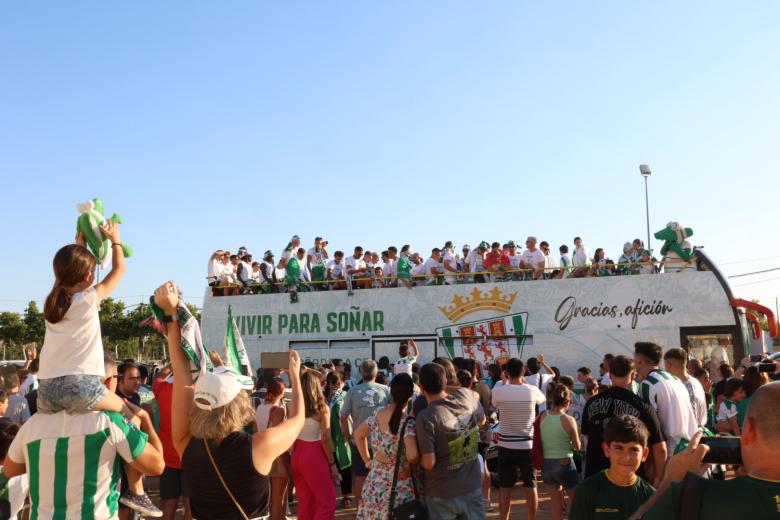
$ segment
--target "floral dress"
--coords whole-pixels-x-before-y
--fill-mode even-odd
[[[384,432],[380,431],[377,419],[377,411],[366,421],[370,429],[369,440],[371,449],[374,454],[381,453],[390,463],[381,463],[374,458],[364,484],[356,520],[387,520],[390,494],[395,466],[396,454],[399,442],[398,435],[393,435],[390,431]],[[399,479],[396,486],[395,506],[400,505],[415,499],[411,478]],[[415,426],[414,419],[410,419],[404,433],[404,437],[415,437]],[[399,432],[407,418],[407,414],[403,412],[399,428]],[[401,469],[407,464],[404,452],[401,462]]]

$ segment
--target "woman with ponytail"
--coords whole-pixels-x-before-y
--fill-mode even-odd
[[[390,384],[391,402],[383,408],[379,409],[356,429],[354,437],[357,448],[369,471],[361,495],[357,520],[373,520],[388,519],[389,510],[414,499],[410,465],[416,462],[418,458],[414,420],[407,418],[406,409],[414,391],[413,379],[407,374],[402,373],[395,376]],[[406,423],[402,438],[404,445],[396,489],[396,504],[389,505],[389,499],[398,452],[400,429]],[[369,451],[369,435],[371,443],[371,451]]]
[[[552,393],[552,410],[543,413],[540,417],[541,440],[544,457],[542,469],[543,482],[549,487],[553,520],[564,520],[565,492],[572,490],[578,483],[578,475],[573,459],[573,451],[581,449],[580,440],[576,420],[566,413],[571,403],[571,392],[565,385],[557,385]]]

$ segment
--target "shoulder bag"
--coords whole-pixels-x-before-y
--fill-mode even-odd
[[[404,447],[404,433],[411,418],[407,418],[400,429],[398,446],[396,454],[396,460],[388,506],[389,520],[428,520],[428,516],[427,511],[419,495],[415,478],[414,471],[411,472],[411,477],[414,494],[414,499],[399,506],[395,507],[396,489],[400,465],[401,457]]]

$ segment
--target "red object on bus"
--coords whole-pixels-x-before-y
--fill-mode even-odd
[[[739,307],[752,310],[764,315],[767,319],[768,326],[771,338],[775,338],[778,337],[778,324],[777,319],[772,311],[768,308],[755,302],[737,298],[731,299],[731,305],[734,307]]]

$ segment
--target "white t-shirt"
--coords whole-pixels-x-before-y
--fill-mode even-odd
[[[411,272],[412,277],[419,276],[424,276],[426,272],[424,263],[420,263],[412,267]],[[419,285],[423,285],[424,281],[418,279],[414,281]]]
[[[533,423],[536,417],[536,406],[544,404],[546,399],[544,394],[537,388],[528,384],[505,384],[501,386],[494,386],[492,393],[492,404],[499,412],[499,429],[498,446],[513,449],[531,449],[534,432]]]
[[[312,267],[322,264],[325,264],[327,258],[324,250],[320,248],[319,250],[314,247],[312,247],[307,250],[307,260],[310,256],[310,262]]]
[[[326,265],[326,271],[332,270],[330,275],[331,279],[337,279],[346,275],[346,266],[343,260],[339,263],[336,263],[335,260],[330,260]]]
[[[61,321],[55,324],[45,323],[46,328],[43,348],[40,357],[39,379],[50,379],[67,375],[90,375],[105,376],[103,349],[98,311],[99,302],[95,288],[94,287],[73,295],[70,307]]]
[[[538,249],[533,250],[535,251],[526,250],[522,253],[521,257],[523,262],[528,266],[535,269],[541,267],[545,266],[547,257]]]
[[[210,259],[208,263],[207,270],[207,275],[209,284],[210,283],[218,281],[222,268],[222,264],[219,260],[215,259]]]
[[[728,399],[721,402],[716,418],[716,422],[728,422],[730,418],[734,417],[738,415],[737,403]]]
[[[559,269],[560,265],[558,259],[553,254],[545,255],[546,262],[545,266],[547,269],[547,273],[553,272],[551,270]]]
[[[588,255],[584,245],[579,248],[575,248],[574,252],[572,256],[572,263],[574,267],[584,267],[588,265],[589,261]]]
[[[442,271],[442,264],[438,261],[431,257],[426,260],[423,265],[425,275],[427,276],[426,280],[426,284],[430,285],[434,285],[436,282],[436,277],[432,271],[434,268],[438,271]]]
[[[402,374],[407,374],[412,377],[412,366],[417,360],[417,356],[410,355],[399,359],[395,362],[393,370],[395,375]]]
[[[7,518],[16,519],[18,514],[22,509],[29,491],[29,478],[26,472],[24,474],[8,479],[6,484],[8,501],[10,506],[10,516]],[[2,466],[0,466],[0,470],[2,470]]]
[[[606,372],[602,377],[600,381],[599,382],[600,385],[612,386],[612,382],[611,380],[610,373]]]
[[[366,262],[361,258],[356,260],[354,256],[350,256],[344,260],[347,269],[361,269],[366,267]],[[353,273],[352,277],[361,277],[365,276],[364,273],[357,272],[359,273]]]
[[[530,385],[534,386],[539,389],[542,393],[546,395],[547,385],[552,381],[554,376],[550,374],[537,373],[530,375],[524,377],[525,382]],[[540,407],[540,412],[546,410],[546,400]]]
[[[652,370],[640,384],[640,396],[656,410],[668,447],[669,455],[674,454],[676,447],[681,439],[691,440],[698,428],[687,390],[682,382],[670,373],[659,370]]]
[[[19,390],[19,396],[25,397],[28,393],[33,391],[37,389],[39,385],[37,374],[30,373],[21,384]]]
[[[446,276],[444,277],[446,282],[451,285],[456,284],[456,277],[453,273],[457,272],[457,260],[456,256],[452,254],[448,249],[444,253],[442,264],[442,268]],[[444,265],[447,261],[451,267],[455,270],[453,271],[448,270]]]
[[[481,253],[476,250],[472,250],[467,258],[467,262],[469,263],[469,271],[472,273],[482,272],[485,271],[484,267],[484,263],[485,255]]]
[[[383,276],[388,279],[395,278],[396,274],[396,264],[393,260],[389,260],[384,263],[383,270]]]
[[[695,377],[688,375],[687,379],[683,381],[689,394],[694,413],[696,417],[697,424],[701,427],[706,425],[708,417],[707,411],[706,394],[700,382]]]
[[[511,269],[519,269],[521,264],[522,258],[522,254],[518,254],[514,255],[507,255],[508,261],[509,259],[509,264]]]

